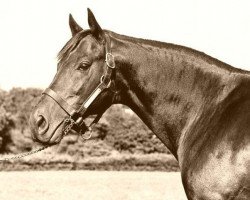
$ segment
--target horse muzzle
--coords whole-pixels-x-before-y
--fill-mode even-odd
[[[30,122],[31,135],[33,140],[44,144],[54,144],[60,142],[63,136],[62,129],[63,131],[63,120],[57,120],[52,123],[51,122],[50,118],[40,112],[38,111],[40,110],[36,110],[31,114],[29,124]]]
[[[89,139],[90,138],[92,134],[92,130],[90,126],[87,126],[82,118],[80,118],[76,121],[69,117],[60,121],[53,122],[53,125],[50,125],[49,120],[44,116],[35,112],[35,113],[31,115],[30,120],[30,124],[32,135],[33,140],[44,144],[52,144],[59,143],[62,139],[65,136],[70,132],[72,132],[81,135],[81,137],[85,140]]]

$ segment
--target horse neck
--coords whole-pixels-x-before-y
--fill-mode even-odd
[[[236,85],[232,80],[232,73],[233,68],[206,55],[188,48],[169,44],[132,38],[111,33],[112,45],[112,49],[116,57],[117,67],[117,86],[121,91],[117,103],[121,103],[130,107],[158,137],[170,150],[178,160],[178,150],[183,138],[185,134],[195,122],[198,117],[208,108],[223,101]]]

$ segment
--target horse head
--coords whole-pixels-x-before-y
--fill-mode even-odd
[[[71,129],[84,132],[88,129],[83,120],[90,115],[97,115],[96,122],[100,117],[111,104],[114,96],[114,92],[112,92],[114,71],[115,64],[113,55],[111,54],[109,37],[102,29],[96,20],[92,12],[88,8],[88,21],[90,29],[84,30],[77,24],[71,15],[69,17],[69,23],[72,34],[72,38],[65,45],[58,55],[58,61],[57,72],[50,86],[44,91],[42,96],[32,113],[30,119],[30,124],[33,138],[42,143],[52,144],[60,142],[63,136]]]

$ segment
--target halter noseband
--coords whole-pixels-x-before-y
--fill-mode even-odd
[[[90,126],[95,123],[97,123],[100,118],[102,114],[98,114],[96,118],[94,120],[89,127],[87,127],[83,120],[83,116],[86,112],[88,108],[93,102],[100,94],[102,91],[110,87],[112,81],[111,76],[115,68],[115,64],[114,57],[111,52],[110,41],[110,39],[107,35],[105,38],[106,43],[105,47],[106,55],[105,63],[106,69],[105,73],[101,76],[99,85],[94,90],[83,103],[80,108],[76,110],[54,91],[50,88],[45,89],[45,90],[42,94],[48,95],[70,116],[64,120],[64,122],[69,125],[67,125],[64,130],[65,135],[70,131],[73,126],[77,128],[78,130],[91,131],[91,130]],[[89,135],[89,137],[83,139],[90,139],[88,138],[92,135]]]

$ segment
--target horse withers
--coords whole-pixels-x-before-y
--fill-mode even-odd
[[[88,9],[88,22],[91,29],[83,30],[70,15],[69,21],[72,37],[60,52],[57,72],[49,88],[45,90],[41,99],[31,115],[30,124],[34,139],[45,144],[56,144],[72,129],[83,133],[89,129],[83,120],[91,115],[97,115],[96,122],[110,105],[120,103],[129,106],[170,150],[179,162],[184,188],[188,198],[192,200],[219,200],[233,199],[237,200],[250,199],[250,73],[233,67],[203,53],[186,47],[172,44],[134,38],[101,29],[92,12]]]

